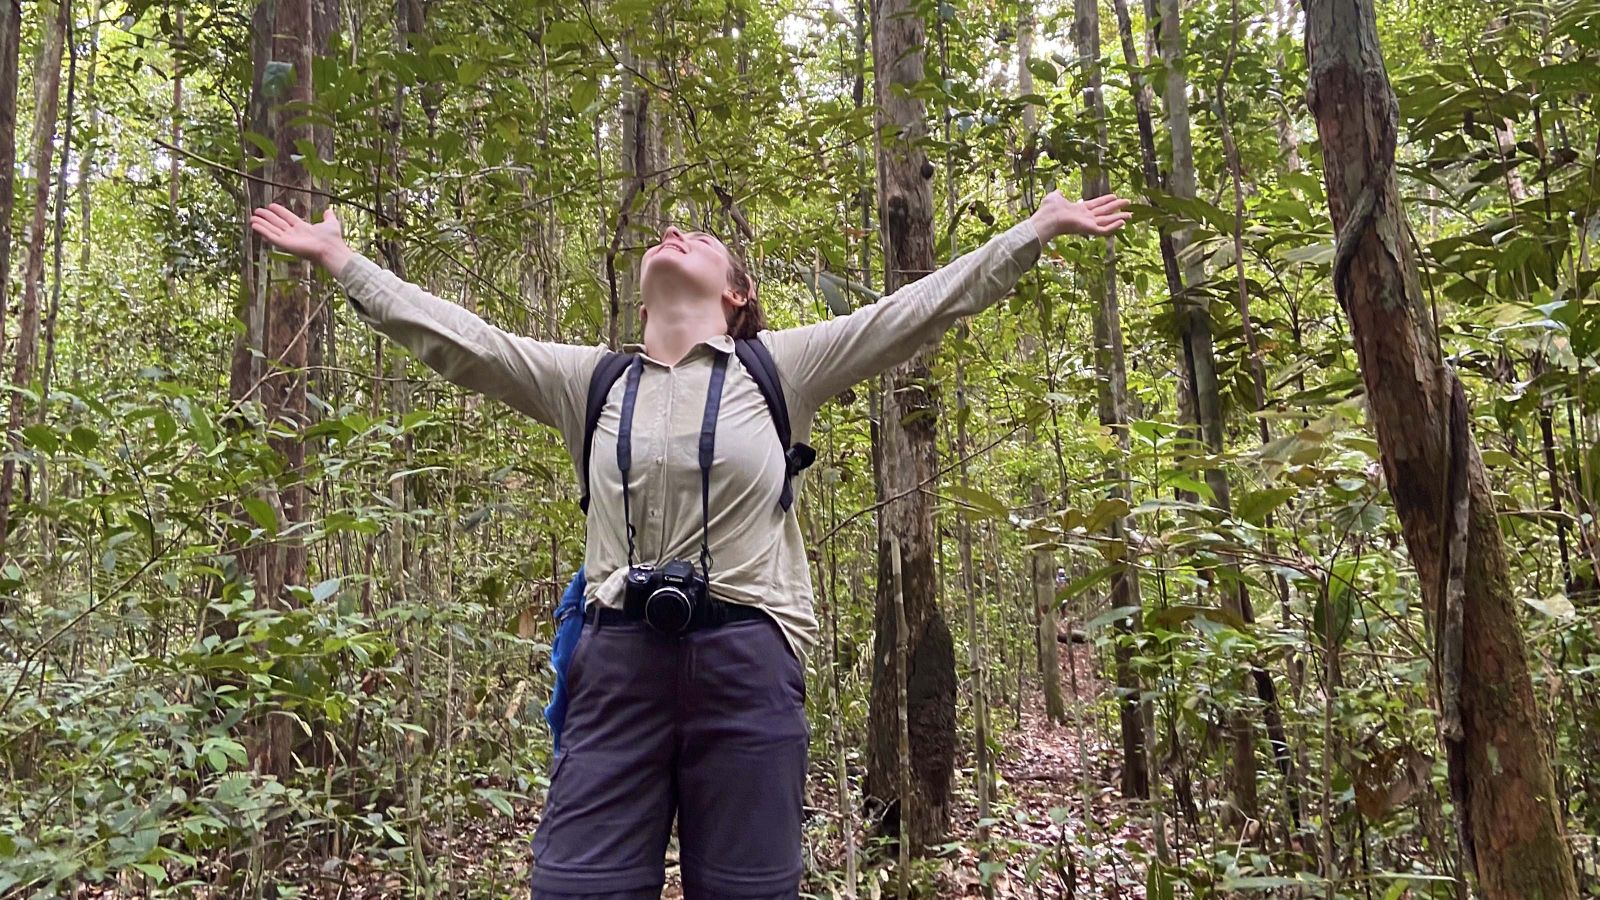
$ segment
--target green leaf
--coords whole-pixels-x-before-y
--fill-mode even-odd
[[[76,426],[71,430],[70,439],[72,444],[80,453],[87,453],[98,447],[99,437],[98,433],[84,426]]]
[[[1201,618],[1230,627],[1239,632],[1248,632],[1249,626],[1236,615],[1224,609],[1191,605],[1174,605],[1163,609],[1148,611],[1145,616],[1146,623],[1173,633],[1183,624],[1197,618]]]
[[[1008,518],[1010,513],[1009,507],[998,499],[983,491],[967,486],[954,485],[948,488],[948,492],[978,512],[988,517],[1004,519]]]
[[[241,504],[249,516],[262,528],[270,534],[276,534],[277,528],[277,518],[271,506],[264,500],[259,497],[251,496],[242,499]]]
[[[497,811],[509,818],[514,817],[515,811],[508,799],[506,792],[494,789],[476,788],[474,792],[484,799]]]
[[[1088,533],[1097,533],[1102,531],[1114,521],[1128,515],[1129,507],[1127,502],[1121,498],[1107,498],[1100,501],[1085,518],[1084,527]]]
[[[1353,590],[1357,573],[1361,563],[1361,558],[1346,558],[1336,562],[1330,570],[1327,591],[1314,602],[1312,614],[1313,637],[1320,643],[1331,641],[1332,646],[1341,646],[1349,636],[1354,614]]]
[[[209,453],[215,448],[217,443],[209,416],[204,409],[192,403],[188,408],[191,434],[199,445]]]
[[[1078,596],[1091,587],[1104,580],[1123,568],[1123,563],[1112,563],[1077,578],[1057,590],[1056,595],[1056,603],[1063,603]]]
[[[1150,866],[1147,878],[1146,896],[1147,900],[1174,900],[1174,890],[1172,882],[1163,868],[1159,865],[1154,864]]]
[[[338,578],[332,578],[324,581],[313,587],[311,592],[314,602],[321,602],[326,600],[335,594],[339,589],[342,579]]]
[[[1105,611],[1093,618],[1082,627],[1086,633],[1091,633],[1104,626],[1127,619],[1140,611],[1141,607],[1135,605],[1112,608]]]
[[[479,58],[472,58],[462,62],[456,71],[456,83],[464,87],[476,87],[487,72],[489,67],[487,61]]]
[[[598,81],[590,78],[583,78],[573,84],[569,99],[570,106],[575,114],[582,115],[590,108],[595,101],[598,94],[599,86]]]
[[[1255,524],[1262,524],[1268,514],[1301,491],[1297,488],[1281,487],[1245,492],[1236,497],[1234,507],[1236,517]]]
[[[154,419],[154,425],[157,437],[161,443],[168,443],[176,436],[177,426],[171,414],[164,410],[157,410]]]
[[[46,424],[36,423],[25,426],[22,431],[26,441],[30,446],[49,454],[55,453],[59,448],[59,443],[56,432]]]

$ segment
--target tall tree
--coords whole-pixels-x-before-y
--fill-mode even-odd
[[[6,317],[10,302],[12,223],[15,194],[16,155],[16,125],[19,49],[21,22],[20,0],[0,0],[0,366],[4,361]],[[3,529],[6,523],[0,522],[0,548],[4,545]],[[6,610],[7,602],[0,598],[0,613]]]
[[[1203,446],[1212,460],[1206,464],[1205,481],[1212,494],[1211,505],[1225,513],[1232,511],[1227,474],[1216,460],[1224,451],[1224,424],[1208,298],[1202,287],[1205,277],[1204,264],[1198,253],[1188,252],[1193,230],[1185,227],[1171,234],[1175,256],[1182,268],[1182,294],[1174,297],[1181,343],[1180,369],[1186,373],[1192,409]],[[1171,147],[1170,192],[1180,199],[1195,199],[1197,192],[1188,91],[1187,58],[1181,14],[1181,0],[1160,0],[1158,39],[1165,72],[1165,99]],[[1229,715],[1233,755],[1229,771],[1230,790],[1237,815],[1245,819],[1259,819],[1253,721],[1242,707]],[[1247,584],[1235,567],[1226,566],[1218,570],[1224,608],[1246,623],[1252,620]]]
[[[4,359],[6,311],[9,307],[9,290],[11,278],[12,219],[15,194],[16,155],[16,126],[19,49],[21,22],[20,0],[0,0],[0,362]]]
[[[251,86],[243,117],[238,124],[243,166],[247,173],[244,185],[241,224],[241,277],[235,312],[242,326],[236,333],[230,367],[229,397],[235,404],[245,399],[254,391],[259,372],[259,360],[263,345],[265,272],[263,264],[266,258],[263,242],[248,227],[249,211],[268,203],[270,177],[268,156],[257,142],[267,140],[269,101],[268,67],[272,59],[273,5],[269,2],[258,2],[252,11],[249,29],[251,53]]]
[[[655,107],[647,74],[631,48],[634,39],[630,37],[623,42],[620,64],[626,81],[620,113],[620,196],[615,229],[606,261],[611,278],[612,306],[610,339],[613,347],[640,339],[638,307],[640,301],[641,257],[638,249],[647,241],[650,229],[661,225],[660,194],[649,187],[649,182],[656,177],[662,155],[660,125],[662,112]]]
[[[938,605],[931,499],[919,486],[931,482],[936,472],[936,396],[932,388],[931,362],[937,346],[935,341],[886,375],[880,428],[879,485],[888,502],[880,511],[873,672],[869,717],[867,795],[889,805],[884,825],[918,848],[939,840],[945,833],[954,763],[956,677],[952,636]],[[872,32],[878,136],[879,215],[885,259],[885,293],[890,293],[934,270],[931,165],[920,145],[927,133],[924,104],[917,91],[924,78],[925,27],[920,7],[908,0],[878,0],[874,7]],[[904,613],[908,630],[908,723],[912,772],[910,796],[900,802],[896,734],[900,726],[895,693],[896,579],[890,565],[892,544],[899,548],[902,562]]]
[[[1093,315],[1098,419],[1115,435],[1118,451],[1105,473],[1106,499],[1129,506],[1130,483],[1121,461],[1129,452],[1126,365],[1116,278],[1115,240],[1107,237],[1098,261],[1092,258],[1086,270],[1089,293],[1096,304]],[[1100,60],[1099,0],[1075,0],[1075,35],[1077,54],[1084,71],[1084,110],[1096,128],[1093,158],[1084,165],[1082,175],[1085,201],[1109,192],[1109,179],[1102,160],[1108,140]],[[1115,651],[1123,761],[1121,789],[1125,797],[1147,798],[1149,789],[1139,683],[1132,664],[1133,647],[1123,640]],[[1107,525],[1107,537],[1120,555],[1110,582],[1110,607],[1130,611],[1118,624],[1125,635],[1141,626],[1139,586],[1124,515],[1113,515]]]
[[[13,355],[13,384],[25,386],[32,382],[37,351],[46,238],[60,93],[62,60],[67,22],[71,12],[70,4],[40,0],[41,41],[35,77],[35,100],[30,169],[34,176],[33,191],[17,338]],[[9,455],[0,469],[0,559],[7,553],[15,486],[16,462]],[[27,402],[22,393],[11,393],[6,441],[9,448],[17,445]]]
[[[266,488],[266,498],[277,514],[279,534],[306,520],[306,486],[301,480],[306,460],[305,444],[297,433],[307,420],[306,370],[310,320],[310,267],[299,258],[280,256],[273,259],[264,310],[263,351],[266,371],[257,390],[266,420],[278,424],[268,442],[283,463],[280,477]],[[268,135],[277,149],[269,169],[273,200],[309,217],[314,206],[312,179],[302,157],[303,147],[314,145],[313,123],[304,111],[315,100],[312,70],[317,0],[268,0],[272,8],[269,75],[264,82],[268,107]],[[305,545],[294,537],[288,537],[257,548],[253,556],[257,604],[264,606],[282,605],[285,587],[305,582],[307,561]],[[252,757],[258,772],[285,777],[291,770],[291,754],[296,727],[288,716],[270,716],[265,720]]]
[[[1306,0],[1305,38],[1309,64],[1308,102],[1320,134],[1330,212],[1338,238],[1333,270],[1335,293],[1348,317],[1387,483],[1434,627],[1443,736],[1463,846],[1484,896],[1490,900],[1565,900],[1579,896],[1541,718],[1533,689],[1494,498],[1470,424],[1471,418],[1462,385],[1443,357],[1436,323],[1422,287],[1394,168],[1399,109],[1383,61],[1372,0]]]
[[[183,73],[185,46],[185,24],[184,9],[180,6],[172,12],[172,77],[169,166],[168,181],[169,227],[173,229],[173,240],[178,235],[179,203],[181,191],[182,158],[180,152],[183,134]],[[177,290],[177,266],[170,266],[167,273],[166,288],[169,297],[175,297]]]
[[[1050,547],[1042,543],[1029,554],[1035,628],[1033,636],[1047,718],[1054,723],[1065,722],[1065,709],[1060,678],[1059,649],[1056,636],[1059,628],[1054,581],[1055,558]],[[1022,109],[1023,149],[1018,175],[1023,185],[1015,211],[1024,216],[1034,202],[1032,187],[1038,140],[1037,105],[1026,101]],[[1033,93],[1032,51],[1036,14],[1032,0],[1019,2],[1017,33],[1017,75],[1019,96],[1026,97]],[[1038,515],[1045,516],[1048,510],[1043,478],[1033,478],[1029,497]],[[1039,349],[1039,342],[1033,334],[1022,334],[1020,338],[1022,356],[1030,360]],[[1038,439],[1034,426],[1029,424],[1027,442],[1035,447]]]

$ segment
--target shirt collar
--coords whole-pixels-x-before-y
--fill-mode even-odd
[[[724,333],[712,336],[699,342],[695,346],[708,346],[717,351],[727,354],[734,353],[735,343],[730,335]],[[624,353],[631,353],[644,354],[645,350],[644,345],[640,343],[625,343],[622,348]]]

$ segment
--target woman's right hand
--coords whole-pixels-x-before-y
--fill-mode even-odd
[[[353,254],[343,240],[340,223],[331,208],[324,211],[322,222],[314,224],[304,220],[282,205],[274,203],[266,207],[257,208],[252,215],[250,223],[251,229],[274,247],[317,264],[331,273],[338,273]]]

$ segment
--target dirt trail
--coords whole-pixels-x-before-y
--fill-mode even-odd
[[[1150,846],[1150,835],[1140,812],[1125,805],[1116,789],[1120,753],[1111,730],[1089,718],[1092,706],[1110,693],[1110,685],[1093,676],[1093,650],[1083,645],[1061,645],[1061,681],[1067,707],[1067,723],[1053,726],[1046,718],[1040,686],[1032,684],[1023,699],[1019,728],[1010,709],[993,711],[1004,748],[995,765],[1000,785],[991,817],[997,820],[991,829],[991,845],[1011,846],[1002,870],[991,874],[990,883],[999,898],[1145,898],[1144,871],[1133,863],[1125,845]],[[946,880],[944,896],[982,896],[976,833],[977,810],[963,801],[952,824],[952,837],[963,840],[962,855]],[[1087,705],[1077,703],[1073,691],[1075,666],[1077,683]]]

